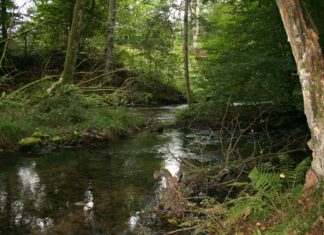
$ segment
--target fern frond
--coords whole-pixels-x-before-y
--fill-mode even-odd
[[[311,163],[311,159],[309,158],[307,158],[297,165],[297,166],[294,170],[293,176],[295,184],[296,183],[301,183],[303,182],[305,178],[305,174],[308,169],[310,168]]]
[[[279,162],[280,165],[279,165],[281,172],[282,172],[288,175],[289,174],[294,171],[296,163],[295,165],[295,162],[287,155],[280,155],[278,156]]]
[[[278,192],[281,190],[282,186],[280,179],[276,173],[272,172],[268,172],[268,170],[261,167],[259,168],[255,168],[250,172],[249,177],[251,181],[250,185],[255,191],[259,193],[261,192],[265,193],[266,192]]]

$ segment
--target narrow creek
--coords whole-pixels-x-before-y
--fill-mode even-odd
[[[154,172],[163,168],[168,170],[172,175],[176,175],[180,169],[179,157],[202,162],[223,162],[224,158],[221,149],[221,139],[218,131],[204,130],[186,132],[173,128],[165,128],[164,130],[150,131],[143,131],[125,139],[108,143],[106,148],[67,150],[45,154],[10,154],[0,153],[0,235],[37,234],[138,234],[138,228],[143,226],[150,227],[150,223],[142,220],[141,212],[152,203],[165,183],[163,179],[157,180],[152,179]],[[155,125],[174,122],[177,110],[185,108],[185,104],[178,106],[149,107],[135,108]],[[255,145],[255,139],[269,138],[267,135],[258,135],[258,133],[249,133],[243,141],[243,147]],[[160,229],[151,227],[152,233]],[[284,137],[281,132],[280,137]]]
[[[163,183],[153,179],[154,171],[165,168],[175,175],[179,170],[179,161],[173,157],[208,158],[208,150],[205,156],[196,153],[201,143],[207,143],[210,133],[206,131],[201,133],[199,145],[191,145],[185,140],[189,135],[174,129],[166,129],[162,133],[146,131],[139,133],[124,140],[109,143],[106,148],[95,149],[67,150],[46,154],[13,154],[0,157],[0,234],[133,234],[139,219],[138,214],[152,199]],[[139,108],[139,111],[156,123],[167,122],[173,122],[175,118],[175,112],[186,106],[167,106],[154,108]],[[211,147],[209,153],[213,152],[216,148]]]

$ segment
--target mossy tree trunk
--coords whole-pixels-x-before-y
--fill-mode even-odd
[[[311,18],[301,0],[276,0],[293,53],[297,66],[304,99],[304,111],[307,118],[308,125],[311,133],[311,139],[309,143],[309,147],[313,152],[313,159],[311,169],[307,172],[306,179],[306,183],[305,187],[307,188],[318,184],[318,182],[324,179],[324,61],[319,42],[317,30]]]
[[[80,41],[80,37],[82,28],[83,14],[84,14],[85,2],[87,0],[76,0],[74,11],[72,23],[69,35],[68,44],[65,61],[64,68],[61,79],[62,79],[62,84],[67,84],[72,83],[76,60]]]
[[[113,62],[113,58],[114,38],[114,34],[115,20],[116,4],[116,0],[107,0],[108,5],[108,9],[107,28],[106,44],[106,48],[105,53],[106,51],[105,62],[105,72],[107,75],[108,78],[111,71],[111,67]]]
[[[71,27],[69,34],[67,49],[65,60],[64,69],[62,74],[60,80],[52,85],[48,90],[49,94],[51,92],[59,86],[62,85],[69,84],[73,82],[73,78],[75,67],[77,55],[79,47],[83,19],[85,4],[86,0],[76,0]]]
[[[191,91],[190,89],[189,70],[189,54],[188,47],[189,41],[188,43],[189,25],[188,19],[189,5],[189,1],[191,0],[183,0],[185,1],[184,18],[184,26],[183,39],[183,43],[184,63],[184,70],[185,86],[185,90],[188,104],[192,103]]]

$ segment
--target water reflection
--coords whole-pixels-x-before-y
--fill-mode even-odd
[[[94,217],[94,198],[92,190],[92,186],[93,185],[89,184],[88,188],[85,192],[85,198],[84,200],[85,204],[83,208],[85,217],[85,222],[91,226],[92,227],[94,227],[95,218]]]
[[[15,196],[16,200],[12,201],[10,206],[11,216],[11,227],[19,229],[20,228],[22,229],[21,232],[34,231],[40,233],[46,233],[46,230],[52,227],[54,222],[50,217],[40,217],[37,212],[41,210],[46,195],[45,192],[45,186],[40,183],[41,182],[39,174],[36,171],[36,167],[37,165],[35,161],[32,161],[25,165],[18,167],[17,172],[17,179],[16,190],[10,189]]]
[[[183,146],[183,140],[179,131],[175,130],[174,130],[170,132],[165,134],[166,137],[170,138],[170,139],[166,145],[163,145],[158,148],[157,151],[160,154],[162,154],[163,162],[163,168],[164,168],[170,172],[172,176],[176,177],[179,172],[180,168],[180,158],[184,158],[187,154],[188,153],[184,151]]]
[[[40,209],[41,206],[43,202],[43,198],[45,197],[45,185],[41,185],[40,182],[40,178],[38,174],[35,169],[36,169],[36,162],[32,162],[29,166],[20,167],[18,170],[18,176],[20,184],[20,186],[18,189],[20,193],[21,200],[26,201],[31,201],[34,205],[36,210]]]
[[[4,188],[4,184],[1,180],[0,182],[0,211],[3,212],[7,203],[7,193]]]
[[[24,203],[18,200],[16,201],[14,201],[11,205],[12,217],[15,225],[20,225],[22,222],[23,218],[22,214],[23,214]]]
[[[130,231],[135,231],[136,227],[137,228],[139,220],[140,220],[140,212],[137,212],[129,218],[129,223],[128,221]]]
[[[183,134],[176,130],[168,130],[164,134],[147,132],[140,133],[133,138],[110,144],[106,149],[96,150],[64,151],[32,158],[21,157],[10,163],[0,164],[0,213],[0,234],[120,234],[126,230],[131,234],[136,234],[136,228],[141,226],[141,211],[154,197],[154,188],[164,186],[163,182],[158,186],[153,178],[154,171],[165,168],[174,176],[178,175],[181,167],[179,159],[193,154],[184,149]],[[168,121],[173,119],[175,110],[171,109],[171,113],[163,114],[153,113],[157,116],[157,120]],[[163,112],[169,112],[166,108]]]
[[[44,219],[40,218],[37,218],[35,223],[33,223],[37,225],[33,228],[34,231],[38,231],[42,233],[42,234],[46,234],[47,230],[48,230],[53,227],[54,223],[54,221],[50,218],[48,217]]]
[[[27,167],[21,167],[18,171],[18,176],[19,176],[22,187],[22,188],[21,192],[24,194],[28,194],[28,196],[37,194],[36,193],[36,189],[37,189],[39,185],[40,179],[38,175],[35,171],[36,164],[37,163],[33,162]],[[24,196],[26,195],[21,195]]]

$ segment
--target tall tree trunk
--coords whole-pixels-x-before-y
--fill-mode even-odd
[[[2,27],[1,34],[1,41],[2,41],[0,45],[0,52],[2,53],[4,49],[6,43],[5,39],[6,41],[8,37],[7,26],[8,28],[8,19],[7,6],[8,0],[1,0],[1,29]]]
[[[108,13],[107,26],[106,47],[105,69],[105,72],[109,78],[108,74],[110,73],[110,72],[113,61],[113,57],[114,37],[115,18],[116,6],[116,0],[107,0],[108,4],[108,9],[109,9]]]
[[[76,60],[78,51],[81,33],[82,27],[83,17],[85,5],[85,0],[77,0],[75,4],[74,12],[73,17],[71,28],[69,35],[68,44],[65,61],[64,68],[64,70],[61,78],[62,80],[62,84],[65,84],[72,83]]]
[[[199,33],[199,20],[200,8],[200,4],[199,0],[193,0],[192,3],[193,26],[192,31],[192,45],[195,49],[197,46],[198,39]]]
[[[183,44],[184,62],[184,68],[185,86],[185,90],[187,99],[187,103],[190,104],[192,101],[191,93],[190,89],[189,72],[189,63],[188,44],[188,31],[189,25],[188,21],[189,3],[190,0],[183,0],[185,1],[184,18],[184,29],[183,40],[184,38]]]
[[[67,50],[65,60],[64,69],[62,74],[60,80],[52,85],[46,92],[50,93],[54,90],[61,85],[73,83],[73,78],[75,67],[77,55],[79,47],[83,19],[85,4],[85,0],[76,0],[71,28],[69,34]]]
[[[308,125],[311,133],[311,139],[308,144],[313,153],[313,159],[311,169],[307,172],[305,188],[307,188],[318,184],[319,181],[324,179],[324,61],[319,42],[317,30],[311,18],[301,0],[276,0],[293,52],[297,66],[304,99],[304,111],[307,118]]]

